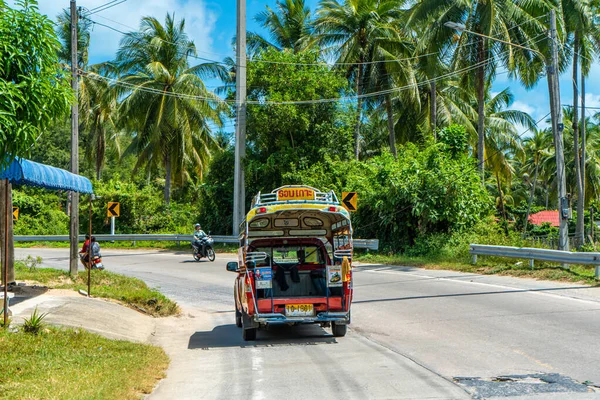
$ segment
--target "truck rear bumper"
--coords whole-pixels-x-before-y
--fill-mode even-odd
[[[258,314],[253,316],[253,320],[258,323],[275,324],[280,324],[297,323],[306,324],[326,322],[335,322],[339,324],[349,324],[350,320],[349,313],[345,312],[322,312],[312,317],[288,317],[283,314],[279,313]]]

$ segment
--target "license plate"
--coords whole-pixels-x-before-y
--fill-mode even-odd
[[[286,316],[299,317],[314,316],[314,311],[313,304],[286,304]]]

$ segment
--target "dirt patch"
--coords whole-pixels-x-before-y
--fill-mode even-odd
[[[46,286],[40,285],[33,282],[21,282],[26,284],[12,287],[12,292],[19,297],[35,297],[44,294],[63,297],[64,296],[76,296],[80,295],[75,291],[70,289],[51,289]]]

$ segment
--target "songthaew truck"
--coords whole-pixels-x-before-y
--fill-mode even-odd
[[[352,285],[352,227],[349,213],[341,204],[333,191],[325,193],[309,186],[284,186],[265,194],[258,193],[253,200],[252,206],[240,228],[238,262],[227,263],[227,270],[237,273],[234,286],[234,294],[236,313],[236,325],[241,328],[243,340],[255,340],[258,330],[272,324],[319,324],[324,327],[331,327],[333,335],[339,337],[344,336],[351,319],[350,310],[353,292]]]

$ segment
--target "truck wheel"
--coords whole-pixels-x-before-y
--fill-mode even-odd
[[[242,327],[242,315],[240,311],[239,311],[236,306],[235,317],[235,322],[237,327]]]
[[[332,322],[332,332],[334,337],[343,337],[346,335],[347,331],[347,325],[343,324],[338,324],[334,322]]]
[[[257,329],[256,327],[248,328],[246,325],[249,318],[246,314],[242,314],[242,336],[244,341],[253,341],[256,339]]]

